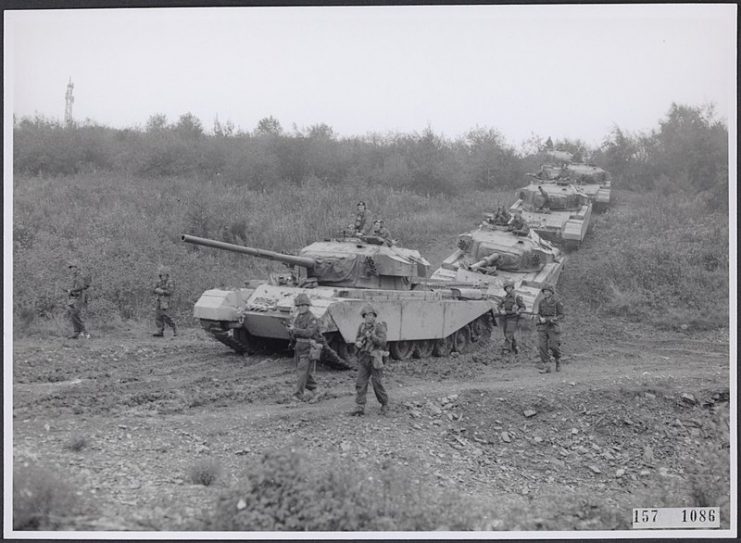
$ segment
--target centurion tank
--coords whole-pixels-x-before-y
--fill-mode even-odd
[[[537,173],[529,175],[543,182],[569,181],[579,187],[593,203],[595,211],[604,211],[609,205],[611,194],[611,176],[606,170],[590,163],[573,162],[573,154],[563,151],[548,151],[546,155],[559,163],[548,162],[541,165]]]
[[[378,319],[387,322],[390,355],[397,360],[449,355],[452,351],[465,352],[484,335],[491,332],[492,302],[486,296],[484,288],[463,286],[436,288],[428,287],[426,278],[430,264],[415,250],[385,245],[383,239],[372,236],[346,237],[315,242],[301,249],[297,256],[186,235],[181,240],[194,244],[282,262],[291,268],[286,274],[272,274],[268,280],[249,280],[244,287],[231,290],[213,289],[205,291],[194,305],[194,315],[211,336],[241,354],[261,351],[265,343],[278,350],[287,348],[289,336],[286,326],[294,316],[294,300],[300,292],[308,295],[312,303],[310,310],[317,317],[328,344],[344,358],[352,357],[357,330],[362,320],[360,312],[363,305],[370,302],[378,311]]]
[[[578,248],[587,233],[592,210],[592,202],[580,188],[565,180],[558,180],[552,183],[531,183],[517,191],[517,201],[510,207],[510,213],[519,214],[528,226],[536,231],[544,239],[559,244],[568,249]]]
[[[541,288],[547,285],[556,286],[567,257],[556,247],[542,238],[531,228],[526,234],[516,234],[511,227],[504,224],[496,224],[491,214],[487,214],[486,219],[477,229],[460,235],[457,244],[458,249],[443,261],[442,265],[431,276],[431,282],[447,282],[451,284],[465,284],[486,285],[486,296],[499,302],[505,294],[504,283],[510,281],[514,283],[515,293],[522,296],[527,312],[535,312],[542,297]]]

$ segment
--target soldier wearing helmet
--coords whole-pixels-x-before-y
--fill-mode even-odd
[[[516,354],[519,352],[517,347],[515,335],[521,311],[525,311],[525,305],[521,296],[515,294],[514,285],[514,281],[506,280],[503,286],[505,295],[499,303],[498,308],[499,312],[503,313],[499,321],[501,327],[504,335],[505,341],[502,351],[505,353],[512,353]]]
[[[317,387],[314,374],[315,370],[316,360],[311,358],[312,346],[316,349],[316,345],[323,343],[323,339],[318,320],[310,311],[311,301],[307,294],[301,293],[296,296],[294,303],[298,311],[288,328],[291,339],[295,342],[294,351],[294,357],[297,367],[297,384],[293,396],[295,400],[303,401],[305,389],[313,394]]]
[[[540,359],[540,373],[550,373],[550,352],[552,352],[555,363],[555,367],[556,371],[560,371],[560,360],[561,356],[560,345],[560,332],[559,321],[562,320],[564,315],[562,302],[556,297],[553,286],[547,285],[541,288],[544,298],[540,301],[537,312],[538,314],[537,329],[539,338],[539,343],[538,347]]]
[[[364,414],[369,379],[372,385],[375,395],[381,406],[381,414],[385,415],[388,411],[388,396],[383,383],[383,358],[388,354],[386,350],[387,326],[385,322],[377,321],[377,310],[367,303],[361,310],[361,315],[364,320],[360,325],[356,337],[356,341],[358,369],[358,374],[356,382],[356,406],[351,415],[359,416]]]
[[[82,313],[87,306],[88,299],[87,292],[90,285],[90,276],[85,276],[81,273],[79,263],[75,260],[68,261],[68,268],[71,273],[71,284],[69,289],[65,289],[68,295],[67,308],[67,315],[73,326],[73,333],[68,339],[76,339],[81,336],[89,339],[90,335],[87,331],[82,318]]]
[[[175,322],[169,314],[170,306],[170,299],[174,291],[174,285],[170,275],[169,267],[161,265],[158,269],[158,280],[153,291],[156,296],[155,308],[156,312],[155,316],[155,320],[158,331],[153,334],[153,337],[164,337],[165,324],[172,328],[173,336],[177,336],[177,328]]]

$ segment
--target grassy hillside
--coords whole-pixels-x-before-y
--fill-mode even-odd
[[[263,191],[249,190],[214,177],[136,177],[109,173],[54,177],[16,176],[14,184],[14,313],[16,331],[31,330],[63,315],[68,258],[78,258],[93,278],[89,312],[96,328],[115,325],[124,319],[151,319],[154,301],[151,292],[159,263],[171,265],[177,290],[173,307],[181,322],[188,322],[194,301],[206,288],[238,286],[247,278],[265,277],[270,270],[284,270],[280,264],[181,243],[180,234],[187,233],[292,253],[314,240],[334,236],[352,220],[355,201],[365,199],[373,215],[382,216],[393,235],[405,246],[419,249],[436,267],[453,249],[456,235],[473,227],[487,210],[514,202],[513,192],[471,191],[454,196],[430,196],[355,183],[333,185],[314,177],[300,185],[277,185]],[[704,207],[684,197],[618,192],[616,206],[605,215],[595,217],[593,229],[581,250],[573,255],[561,282],[565,295],[591,313],[622,316],[661,326],[718,327],[727,322],[728,272],[728,226],[725,214],[706,212]]]

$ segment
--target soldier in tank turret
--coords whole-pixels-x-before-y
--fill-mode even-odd
[[[529,227],[520,214],[515,214],[508,226],[508,230],[516,235],[521,236],[526,236],[529,232],[530,228]]]
[[[365,201],[359,201],[356,205],[356,216],[353,225],[351,225],[352,234],[356,236],[359,235],[364,235],[367,221],[367,215],[368,215]]]
[[[379,238],[383,240],[385,244],[389,246],[393,245],[393,241],[389,231],[384,225],[383,219],[376,219],[373,224],[371,235]]]

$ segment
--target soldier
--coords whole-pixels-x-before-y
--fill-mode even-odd
[[[391,239],[390,233],[388,229],[384,225],[382,219],[376,219],[373,224],[372,235],[382,239],[386,245],[391,246],[393,243]]]
[[[296,362],[298,379],[296,389],[293,394],[294,399],[304,401],[304,389],[312,393],[316,390],[317,384],[314,376],[316,361],[320,355],[312,356],[312,352],[316,352],[317,344],[323,344],[318,319],[310,312],[311,301],[306,293],[301,293],[296,296],[294,303],[299,311],[288,327],[289,334],[295,343],[294,350],[294,358]]]
[[[505,314],[499,318],[505,340],[505,344],[502,350],[504,352],[512,352],[516,354],[519,352],[516,343],[515,334],[521,311],[525,311],[525,305],[520,295],[515,295],[514,290],[514,282],[510,280],[504,282],[504,289],[506,294],[498,304],[498,311]]]
[[[564,316],[562,302],[555,296],[553,287],[549,286],[544,286],[541,290],[545,297],[540,302],[538,309],[538,315],[537,328],[539,339],[539,350],[540,362],[539,373],[551,373],[549,349],[553,354],[556,372],[560,371],[560,359],[561,355],[560,346],[560,333],[559,322]]]
[[[165,323],[173,329],[173,336],[177,336],[177,328],[175,322],[169,315],[170,299],[174,290],[173,282],[170,277],[170,272],[168,266],[160,266],[158,270],[159,279],[152,292],[156,295],[156,313],[155,320],[158,331],[152,334],[155,337],[164,337]]]
[[[353,231],[353,235],[363,235],[365,230],[367,219],[367,214],[366,205],[364,201],[359,201],[356,205],[357,212],[355,220],[352,226]]]
[[[68,295],[67,310],[67,316],[71,320],[73,327],[73,334],[68,339],[77,339],[81,336],[89,340],[90,335],[87,331],[84,323],[82,319],[82,312],[86,308],[88,300],[87,290],[90,285],[90,280],[89,276],[83,276],[80,271],[79,265],[76,260],[68,262],[68,268],[71,272],[72,276],[71,286],[66,291]]]
[[[366,304],[361,311],[364,322],[360,324],[356,338],[358,373],[356,384],[356,406],[350,415],[359,416],[364,414],[368,384],[369,378],[377,399],[381,405],[381,414],[385,415],[388,411],[388,396],[382,381],[383,375],[383,357],[387,354],[386,347],[387,327],[385,322],[377,321],[377,312],[371,305]]]
[[[513,232],[515,235],[524,236],[528,234],[530,229],[526,222],[525,222],[520,214],[515,214],[512,218],[510,223],[508,227],[508,230]]]

